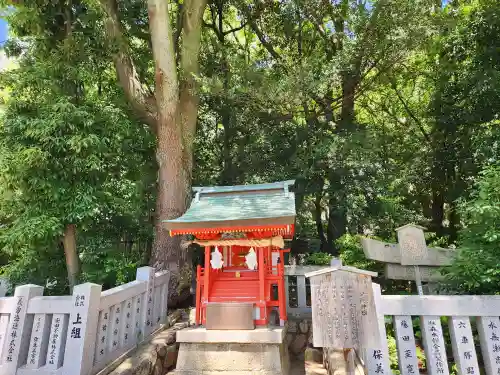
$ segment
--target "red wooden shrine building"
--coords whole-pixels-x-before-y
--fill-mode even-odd
[[[219,303],[239,303],[252,304],[254,324],[263,326],[269,324],[272,310],[278,310],[281,325],[287,320],[283,261],[285,251],[284,240],[293,238],[295,221],[295,195],[288,189],[295,181],[287,181],[276,183],[222,187],[202,187],[194,188],[195,196],[187,212],[177,219],[164,221],[171,235],[194,235],[193,242],[205,247],[204,267],[197,266],[196,313],[196,324],[205,324],[207,317],[207,305]]]

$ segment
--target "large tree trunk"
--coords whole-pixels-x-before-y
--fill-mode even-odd
[[[354,129],[355,113],[354,111],[356,91],[358,87],[360,78],[359,77],[360,72],[359,61],[357,61],[356,66],[354,71],[344,71],[342,75],[342,98],[341,111],[339,125],[341,132],[350,132]]]
[[[327,235],[328,243],[332,250],[332,255],[338,255],[340,249],[336,246],[336,241],[347,232],[348,219],[347,216],[346,188],[344,180],[347,173],[342,157],[340,157],[339,164],[335,170],[329,172],[330,193],[329,206],[329,218],[327,228]],[[336,129],[336,133],[342,136],[348,136],[355,128],[355,102],[356,94],[360,81],[360,74],[362,55],[362,50],[360,54],[352,56],[352,66],[342,71],[341,76],[342,81],[341,86],[342,90],[341,109],[338,125]],[[349,4],[349,0],[341,0],[336,6],[338,12],[338,17],[333,24],[336,32],[339,36],[334,44],[334,49],[338,51],[343,50],[343,39],[345,23]]]
[[[149,23],[155,68],[155,93],[152,97],[139,78],[119,16],[116,0],[100,0],[103,8],[107,12],[106,27],[107,35],[117,47],[113,56],[118,77],[127,97],[138,117],[148,124],[157,136],[158,190],[156,209],[156,223],[155,238],[149,263],[159,269],[171,269],[169,296],[170,306],[174,306],[189,295],[192,273],[189,252],[180,248],[180,237],[172,237],[164,227],[163,221],[181,216],[185,211],[189,202],[193,162],[193,146],[196,128],[198,101],[196,78],[198,72],[202,17],[206,4],[206,0],[186,0],[176,11],[182,11],[181,24],[176,26],[182,33],[182,38],[174,38],[170,18],[168,1],[160,0],[147,0]],[[182,40],[182,45],[175,47],[178,40]]]
[[[170,284],[169,299],[170,306],[175,305],[186,297],[187,279],[191,277],[191,267],[189,253],[186,249],[180,249],[180,236],[171,236],[162,221],[179,217],[186,211],[190,188],[190,180],[186,175],[183,163],[183,153],[181,142],[177,139],[180,135],[175,130],[178,120],[174,118],[167,118],[160,116],[158,131],[158,138],[157,159],[159,171],[158,176],[158,192],[156,206],[157,218],[154,243],[149,263],[157,269],[169,269],[172,273],[172,283]]]
[[[449,226],[448,231],[449,236],[448,243],[451,244],[455,244],[458,239],[458,235],[460,222],[460,217],[457,209],[457,205],[454,201],[450,204],[449,221]]]
[[[78,284],[78,280],[80,272],[80,261],[78,255],[76,243],[76,229],[75,225],[71,224],[66,226],[63,238],[63,244],[66,261],[66,264],[68,276],[68,281],[71,295],[74,287]]]
[[[157,134],[158,190],[156,209],[157,216],[156,233],[150,263],[158,269],[169,269],[172,273],[169,294],[170,307],[188,298],[192,274],[192,269],[190,253],[180,247],[180,237],[172,237],[164,227],[163,220],[173,219],[183,215],[190,200],[193,157],[193,146],[196,127],[198,100],[195,76],[198,71],[198,60],[201,32],[201,19],[205,4],[202,0],[185,1],[184,5],[183,34],[183,42],[180,59],[180,73],[178,77],[173,36],[168,7],[168,3],[163,0],[148,0],[149,21],[155,66],[155,94],[157,111]]]

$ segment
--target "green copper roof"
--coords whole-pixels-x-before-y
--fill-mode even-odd
[[[288,191],[289,186],[294,184],[294,180],[276,183],[252,185],[246,185],[223,187],[200,187],[192,188],[196,195],[186,213],[180,217],[172,220],[165,220],[167,228],[173,230],[181,230],[193,228],[204,228],[227,227],[247,225],[278,225],[293,224],[295,220],[295,198],[293,193]]]

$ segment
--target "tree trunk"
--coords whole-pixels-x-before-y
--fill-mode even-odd
[[[180,134],[174,130],[178,127],[176,118],[166,118],[162,115],[158,124],[158,136],[157,159],[159,171],[158,178],[158,192],[156,206],[157,219],[156,224],[155,237],[150,260],[150,264],[157,269],[169,269],[172,273],[171,277],[173,281],[170,285],[169,298],[170,307],[182,301],[183,289],[188,286],[183,281],[187,277],[191,277],[190,271],[191,267],[189,253],[186,249],[180,249],[181,236],[171,236],[162,221],[179,217],[186,211],[190,188],[190,179],[186,175],[183,162],[183,152],[179,138]]]
[[[345,210],[341,207],[337,207],[336,210],[330,212],[327,229],[327,236],[329,248],[331,254],[336,256],[339,254],[339,250],[336,245],[336,241],[346,233],[347,221],[347,216]],[[336,205],[334,204],[330,204],[330,208]]]
[[[359,62],[357,62],[356,71],[347,71],[343,72],[342,77],[342,101],[340,119],[340,132],[351,132],[354,128],[355,114],[354,112],[356,91],[359,84]]]
[[[338,250],[335,241],[346,233],[348,221],[347,218],[346,186],[342,182],[348,173],[344,167],[344,162],[341,157],[339,166],[334,170],[329,173],[330,191],[329,209],[330,213],[327,230],[328,243],[331,248],[334,255],[338,255]],[[346,135],[350,134],[355,128],[355,96],[357,88],[359,84],[359,63],[356,63],[356,72],[347,71],[343,73],[342,92],[342,103],[338,132],[339,134]]]
[[[329,218],[327,228],[327,237],[329,246],[331,246],[333,255],[338,255],[339,250],[336,244],[336,240],[344,235],[347,230],[348,221],[347,216],[346,187],[343,181],[348,173],[344,165],[344,161],[341,156],[338,167],[329,173],[330,190],[329,209]],[[355,102],[356,94],[360,81],[360,75],[362,56],[362,51],[359,55],[352,56],[352,64],[341,73],[342,100],[338,126],[336,129],[336,133],[347,137],[355,128]],[[340,36],[344,34],[345,22],[349,4],[349,0],[342,0],[336,6],[340,16],[335,20],[334,25],[336,33]],[[343,50],[343,37],[338,37],[334,49],[338,51]]]
[[[221,122],[224,128],[223,139],[223,146],[222,155],[223,167],[220,179],[221,185],[232,185],[235,181],[235,174],[232,151],[232,148],[234,132],[231,119],[231,104],[228,99],[225,97],[220,99],[220,108]],[[229,91],[230,77],[229,65],[226,58],[224,49],[223,54],[222,68],[224,76],[223,85],[224,91],[224,95],[227,95]],[[222,46],[224,46],[224,40],[222,39]]]
[[[458,234],[460,222],[460,218],[459,214],[457,210],[457,205],[454,201],[450,205],[449,222],[449,226],[448,231],[449,237],[448,244],[455,244],[458,239]]]
[[[315,197],[314,206],[315,204],[314,215],[318,236],[321,244],[319,249],[323,252],[329,252],[329,248],[326,236],[325,236],[322,219],[322,213],[321,200],[323,195],[323,191],[316,193]]]
[[[446,235],[443,223],[445,216],[444,209],[444,205],[446,201],[446,187],[448,180],[446,165],[446,142],[438,140],[434,148],[431,175],[431,192],[432,196],[431,209],[431,230],[435,232],[438,237]],[[436,136],[443,136],[440,131]]]
[[[78,280],[80,272],[80,263],[76,245],[76,229],[75,225],[71,224],[66,226],[63,238],[63,244],[66,261],[66,264],[68,276],[68,281],[71,295],[74,287],[78,284]]]
[[[193,161],[193,146],[196,128],[198,101],[196,77],[198,73],[202,18],[207,0],[185,0],[182,5],[181,24],[177,25],[180,38],[174,37],[170,17],[169,2],[162,0],[148,0],[147,4],[155,71],[155,96],[150,95],[145,84],[141,81],[133,60],[120,19],[116,0],[99,0],[107,15],[105,24],[107,35],[115,47],[113,57],[118,78],[126,96],[139,118],[149,125],[157,137],[156,157],[158,165],[158,193],[156,205],[156,228],[150,263],[158,269],[167,269],[171,271],[169,294],[169,303],[173,308],[183,297],[188,297],[192,274],[189,252],[180,248],[180,237],[171,237],[162,221],[179,217],[185,212],[191,196],[191,184]],[[183,45],[176,45],[181,40]]]
[[[439,190],[434,190],[432,193],[432,199],[431,210],[432,216],[431,220],[432,224],[432,231],[434,231],[438,237],[442,237],[445,233],[444,232],[443,222],[444,218],[444,198]]]
[[[159,269],[169,269],[171,273],[169,296],[170,306],[175,306],[188,297],[192,274],[190,252],[180,247],[180,236],[172,237],[165,228],[163,221],[181,216],[185,211],[190,200],[193,157],[193,146],[196,127],[198,100],[196,79],[201,33],[201,18],[206,3],[201,0],[185,1],[184,6],[183,33],[183,42],[180,60],[180,73],[178,73],[172,30],[167,2],[160,0],[148,0],[149,22],[155,67],[155,93],[157,112],[157,135],[158,191],[156,210],[157,219],[155,237],[150,264]]]
[[[224,128],[223,139],[222,160],[223,166],[220,178],[220,183],[223,185],[230,185],[234,184],[235,179],[235,175],[233,171],[233,159],[231,151],[232,149],[232,128],[231,128],[229,108],[226,104],[225,101],[221,101],[221,122]]]
[[[346,200],[345,187],[342,181],[342,175],[345,174],[344,169],[338,169],[340,170],[331,171],[328,176],[329,182],[329,214],[327,228],[327,239],[330,252],[334,255],[338,255],[338,249],[336,245],[336,240],[343,236],[347,230],[347,219]]]

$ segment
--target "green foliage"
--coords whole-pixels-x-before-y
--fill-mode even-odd
[[[351,235],[347,234],[342,237],[337,241],[340,247],[340,257],[343,263],[344,264],[352,266],[361,269],[378,272],[381,272],[383,268],[383,264],[373,261],[369,260],[365,257],[362,249],[359,235]]]
[[[144,258],[140,248],[128,248],[123,246],[119,246],[114,239],[104,234],[101,239],[94,235],[86,237],[84,242],[79,246],[81,255],[82,268],[82,280],[102,284],[104,288],[108,288],[135,280],[136,272],[137,268],[143,265]]]
[[[498,286],[500,282],[500,263],[499,259],[500,239],[500,165],[495,165],[487,168],[480,175],[470,199],[462,203],[461,211],[465,226],[461,233],[459,246],[456,258],[452,265],[443,270],[449,283],[448,290],[471,294],[499,294]]]
[[[38,263],[37,254],[41,248],[53,248],[60,260],[64,254],[59,244],[65,225],[76,223],[82,240],[88,235],[103,233],[106,220],[131,226],[135,220],[126,216],[136,214],[142,205],[140,200],[144,190],[138,169],[134,172],[134,163],[140,163],[139,154],[149,147],[146,135],[140,132],[138,127],[130,122],[120,109],[95,99],[91,102],[75,104],[68,100],[56,100],[46,95],[32,104],[19,100],[9,105],[1,132],[0,167],[2,171],[3,188],[1,209],[8,221],[1,232],[2,249],[12,257],[4,271],[15,281],[21,282],[14,277],[18,269],[26,266],[27,257]],[[103,264],[108,271],[113,263],[130,269],[134,267],[129,264],[119,264],[124,261],[120,254],[110,252]],[[59,277],[56,283],[64,285],[61,280],[64,271],[63,262],[57,262],[58,267],[46,267]],[[95,281],[102,271],[92,272],[83,277]],[[121,270],[117,269],[116,282],[123,281],[125,277]],[[83,263],[86,264],[85,249],[84,245],[80,249]],[[107,280],[105,284],[114,285],[114,281]],[[113,273],[108,272],[107,277],[113,277]],[[33,273],[23,273],[33,278]],[[99,250],[105,252],[106,246]]]
[[[498,293],[499,278],[495,250],[498,246],[498,167],[490,167],[479,178],[479,170],[500,160],[500,114],[499,5],[497,1],[450,2],[443,10],[433,0],[345,1],[292,0],[267,6],[262,2],[209,1],[205,12],[200,59],[200,100],[194,158],[193,185],[256,183],[296,178],[297,235],[292,250],[308,252],[306,264],[328,265],[332,255],[339,256],[345,264],[377,272],[384,292],[412,294],[410,283],[383,280],[383,265],[365,259],[358,236],[367,234],[394,243],[395,228],[413,221],[429,227],[428,244],[458,244],[461,249],[457,262],[447,270],[451,288],[458,292]],[[16,283],[33,282],[49,286],[54,293],[67,287],[61,236],[67,224],[77,225],[77,244],[82,267],[82,279],[113,285],[133,278],[133,268],[147,261],[154,230],[154,205],[157,174],[154,152],[156,140],[136,116],[115,77],[113,57],[116,47],[106,40],[103,13],[98,1],[73,1],[70,8],[66,3],[31,0],[10,7],[7,16],[12,37],[4,47],[5,54],[18,60],[0,75],[2,113],[0,132],[0,236],[2,270]],[[128,0],[117,2],[137,73],[146,91],[154,92],[154,63],[151,51],[146,2]],[[183,37],[174,21],[174,35]],[[471,195],[473,181],[478,181],[476,191]]]
[[[394,337],[388,334],[387,338],[389,357],[389,364],[391,369],[394,374],[400,374],[400,372],[398,366],[398,357],[397,350],[396,341]]]
[[[304,259],[304,264],[307,265],[330,265],[330,262],[332,258],[331,254],[320,252],[316,252],[318,253],[313,253],[307,254],[305,258]]]
[[[64,34],[64,22],[56,16],[51,27],[44,23],[59,9],[57,3],[39,13],[35,3],[27,2],[10,13],[9,20],[13,32],[18,38],[11,41],[9,52],[18,54],[18,67],[2,73],[0,77],[2,87],[8,88],[5,99],[6,107],[0,129],[0,215],[3,225],[0,231],[0,245],[8,260],[1,270],[13,284],[28,283],[47,285],[48,293],[64,293],[67,285],[62,238],[65,227],[70,224],[76,225],[79,255],[82,266],[81,280],[100,282],[109,287],[131,279],[136,266],[144,261],[144,248],[139,249],[137,242],[147,243],[152,237],[151,209],[152,204],[151,193],[155,180],[153,159],[154,139],[145,128],[133,121],[110,73],[112,67],[100,42],[101,33],[89,34],[89,18],[82,18],[80,23],[74,25],[71,36]],[[75,3],[75,16],[85,11]],[[136,245],[121,245],[127,240]],[[52,32],[46,34],[43,28],[51,28]],[[11,48],[16,42],[19,48]]]

